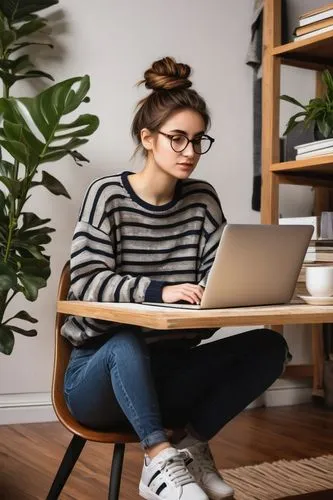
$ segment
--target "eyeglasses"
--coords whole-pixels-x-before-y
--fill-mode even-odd
[[[190,140],[186,135],[180,134],[172,135],[165,133],[159,130],[158,133],[168,138],[170,141],[171,148],[176,152],[180,152],[184,151],[187,147],[189,143],[192,143],[194,152],[201,155],[207,153],[210,149],[215,140],[215,139],[207,135],[201,135],[200,137]]]

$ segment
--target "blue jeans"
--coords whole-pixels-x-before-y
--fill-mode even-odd
[[[122,430],[130,423],[137,434],[144,449],[167,440],[166,427],[183,427],[188,425],[204,440],[209,440],[228,422],[268,388],[283,372],[289,348],[281,335],[269,329],[257,329],[234,336],[190,348],[177,340],[166,340],[146,345],[140,330],[133,326],[126,325],[98,347],[73,349],[65,377],[65,399],[71,414],[82,424],[91,428],[105,430],[109,428]]]

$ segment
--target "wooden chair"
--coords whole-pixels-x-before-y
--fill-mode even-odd
[[[125,443],[131,443],[139,441],[137,435],[129,427],[127,432],[99,432],[85,427],[77,422],[70,413],[65,402],[63,393],[64,379],[65,372],[69,359],[72,347],[70,343],[59,333],[64,320],[64,315],[58,312],[56,316],[55,333],[55,351],[54,366],[52,388],[52,400],[54,409],[57,416],[60,421],[69,431],[73,433],[73,437],[67,449],[47,497],[47,500],[54,500],[58,498],[87,440],[104,443],[114,443],[114,450],[111,470],[108,496],[109,500],[118,500],[119,494],[121,477],[125,447]],[[57,300],[66,300],[69,287],[69,263],[67,263],[62,272],[59,284]]]

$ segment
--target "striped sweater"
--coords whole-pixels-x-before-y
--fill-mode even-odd
[[[109,302],[162,302],[162,290],[165,285],[188,283],[205,285],[226,220],[223,214],[218,197],[213,187],[205,181],[190,179],[177,182],[173,199],[166,204],[158,206],[149,204],[137,196],[127,179],[131,172],[124,172],[120,174],[105,177],[95,180],[88,188],[83,201],[73,236],[70,263],[71,270],[70,277],[71,281],[68,299],[75,300]],[[77,346],[82,345],[88,339],[113,330],[119,324],[98,320],[69,316],[62,328],[62,334]]]

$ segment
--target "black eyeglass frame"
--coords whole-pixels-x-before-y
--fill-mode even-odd
[[[173,150],[174,151],[178,153],[182,152],[187,148],[189,143],[192,143],[193,149],[196,154],[200,154],[200,155],[208,153],[212,146],[212,145],[215,141],[215,139],[210,136],[206,134],[204,134],[199,138],[190,140],[186,135],[178,133],[179,134],[168,134],[159,130],[157,132],[170,140],[170,145]],[[200,140],[204,137],[210,139],[210,144],[206,152],[200,152],[200,153],[195,150],[195,145],[196,141]],[[174,137],[178,137],[180,136],[184,137],[187,141],[187,142],[184,148],[180,150],[175,150],[173,146],[172,147],[172,142]]]

